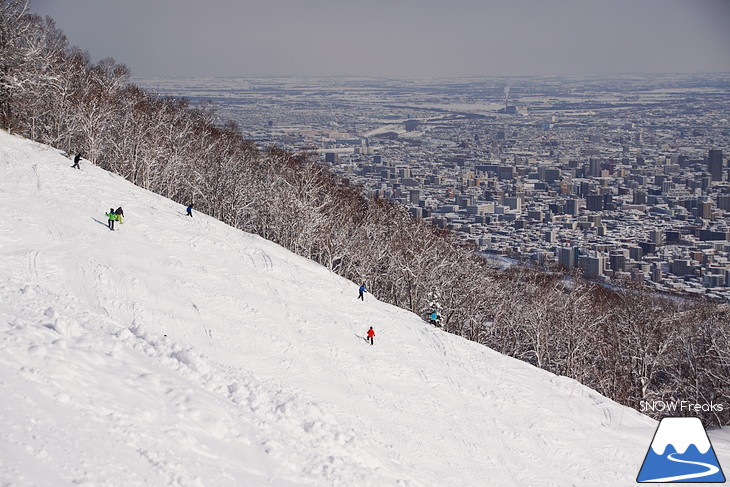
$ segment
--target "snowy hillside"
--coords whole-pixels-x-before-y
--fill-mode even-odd
[[[557,486],[612,486],[633,484],[657,423],[568,379],[561,378],[424,324],[418,317],[366,295],[364,303],[356,299],[358,286],[261,238],[235,230],[200,213],[189,219],[181,206],[82,161],[80,172],[54,149],[0,132],[0,485],[25,486]],[[108,231],[104,211],[122,205],[127,219],[115,232]],[[730,442],[709,434],[721,464],[730,465]],[[362,339],[369,325],[376,329],[375,347]]]

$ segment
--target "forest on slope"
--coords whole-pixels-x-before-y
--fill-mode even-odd
[[[315,161],[273,148],[263,151],[244,138],[234,123],[220,120],[212,106],[192,107],[186,100],[158,97],[129,82],[129,69],[109,58],[93,63],[87,52],[71,45],[51,19],[31,14],[27,0],[0,0],[0,126],[8,131],[73,153],[81,152],[94,164],[120,175],[139,186],[204,212],[234,227],[259,235],[318,263],[351,280],[364,283],[377,298],[424,316],[434,295],[441,302],[444,329],[558,374],[569,376],[623,404],[638,408],[642,401],[664,400],[730,404],[730,306],[723,304],[665,297],[640,288],[609,289],[581,278],[519,266],[503,270],[490,265],[452,235],[412,219],[405,209],[388,201],[365,198],[359,188],[345,185]],[[704,411],[701,416],[710,424],[730,424],[730,407],[720,411]]]

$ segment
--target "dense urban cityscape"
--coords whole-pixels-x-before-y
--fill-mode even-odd
[[[140,84],[163,95],[184,96],[196,104],[211,101],[223,118],[235,120],[246,135],[263,147],[271,145],[317,157],[348,184],[361,186],[368,194],[403,203],[414,217],[457,232],[486,254],[559,266],[605,282],[635,281],[665,292],[704,295],[717,300],[730,300],[730,170],[726,161],[730,148],[730,78],[723,74],[549,78],[476,78],[414,81],[351,78],[201,79],[143,79]]]

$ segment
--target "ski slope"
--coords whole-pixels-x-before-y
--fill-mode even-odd
[[[57,150],[0,132],[0,485],[7,486],[525,486],[612,486],[633,484],[658,423],[566,378],[558,377],[429,326],[414,315],[379,301],[369,293],[363,302],[356,299],[358,286],[266,240],[231,228],[200,213],[188,218],[183,207],[83,161],[79,172]],[[127,216],[116,232],[108,231],[104,211],[122,205]],[[730,464],[730,440],[710,434],[721,464]],[[377,331],[373,347],[362,338],[370,325]]]

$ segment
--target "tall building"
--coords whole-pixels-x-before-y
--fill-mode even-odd
[[[553,183],[559,180],[561,176],[561,170],[557,168],[554,168],[542,166],[538,169],[539,179],[542,181],[549,183]]]
[[[590,158],[589,163],[589,176],[597,177],[601,177],[602,164],[602,160],[595,158]]]
[[[661,265],[657,263],[653,263],[651,270],[651,280],[658,283],[661,283],[663,279]]]
[[[586,203],[588,211],[600,211],[604,210],[604,195],[587,195],[586,198]]]
[[[626,265],[629,251],[624,249],[618,249],[610,252],[609,257],[609,261],[611,269],[615,272],[624,272],[626,269]]]
[[[519,197],[506,197],[504,198],[503,199],[503,204],[513,210],[521,211],[521,198]]]
[[[721,181],[723,174],[723,157],[722,150],[709,150],[708,157],[708,171],[711,175],[712,181]]]
[[[579,251],[578,247],[560,247],[558,253],[558,261],[559,265],[567,269],[571,269],[576,267],[578,263],[579,255]]]
[[[649,241],[654,244],[658,247],[664,245],[665,241],[665,236],[663,231],[659,230],[651,230],[649,233]]]
[[[719,208],[726,211],[730,211],[730,194],[722,194],[717,196],[717,204],[718,208]]]
[[[580,257],[579,263],[583,270],[583,275],[589,278],[594,277],[598,277],[604,274],[605,267],[606,261],[605,257],[601,255],[597,255],[593,256],[586,255]]]
[[[507,180],[515,178],[515,168],[512,166],[499,166],[497,171],[497,175],[499,179],[503,180]]]
[[[566,200],[565,213],[572,216],[578,216],[580,204],[578,200],[574,198]]]
[[[707,201],[698,203],[697,214],[698,217],[702,218],[707,220],[711,218],[711,203]]]
[[[637,204],[638,205],[647,203],[647,192],[643,190],[639,189],[635,189],[633,193],[633,204]]]
[[[673,262],[671,267],[672,273],[678,276],[682,276],[692,274],[693,268],[690,259],[678,259]]]
[[[420,201],[421,195],[421,193],[419,189],[411,189],[409,193],[409,200],[411,204],[418,205]]]
[[[638,261],[642,260],[643,256],[643,249],[639,246],[632,246],[627,250],[629,250],[629,254],[631,259]]]

